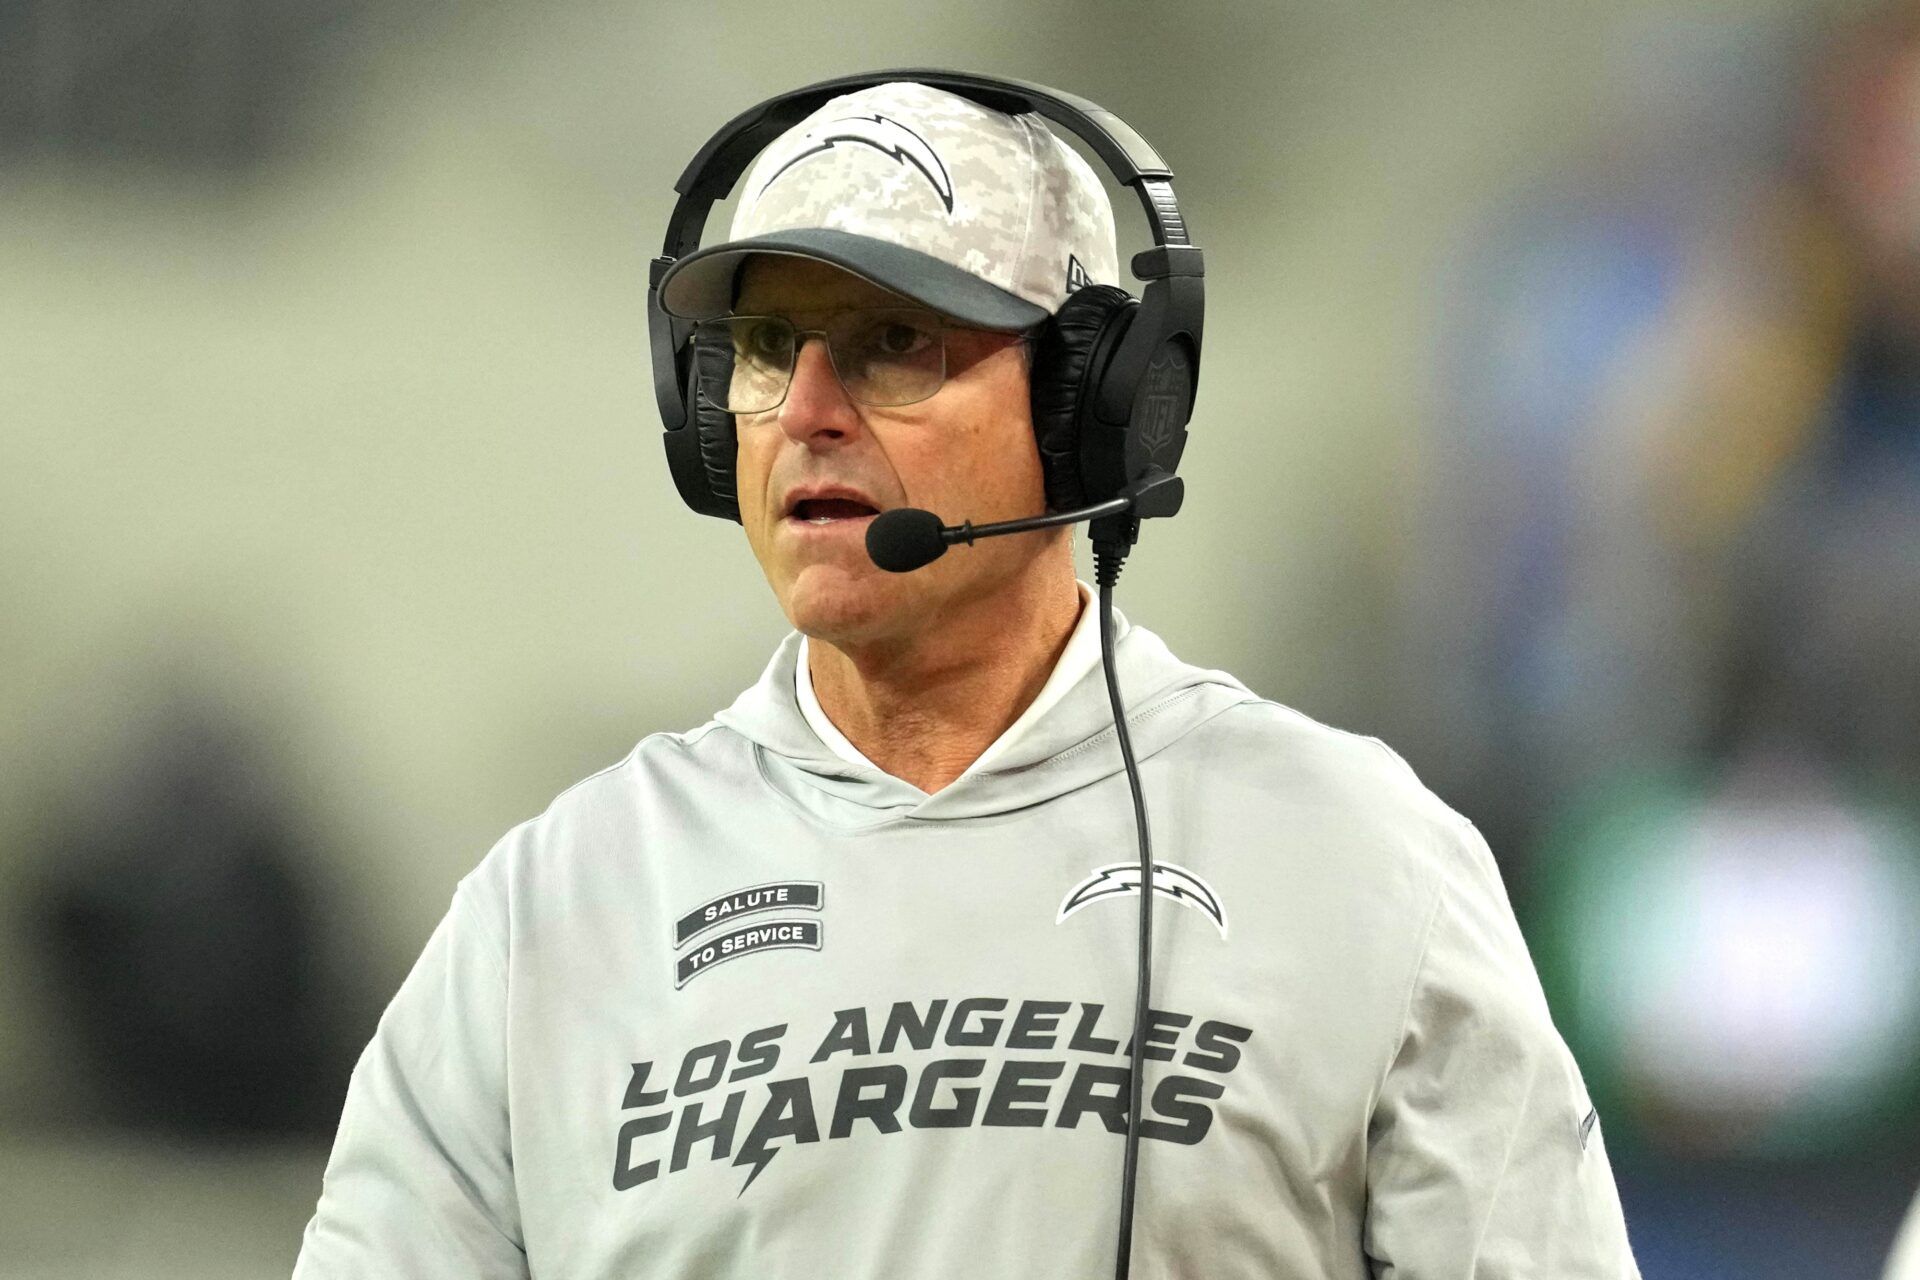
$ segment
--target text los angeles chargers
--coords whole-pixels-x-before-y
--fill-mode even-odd
[[[689,1048],[655,1078],[656,1060],[634,1062],[620,1110],[637,1113],[620,1124],[614,1144],[613,1187],[625,1192],[694,1163],[728,1161],[747,1170],[743,1191],[785,1147],[915,1130],[978,1126],[1074,1129],[1092,1120],[1116,1135],[1126,1131],[1129,1084],[1128,1042],[1099,1033],[1129,1020],[1098,1003],[979,997],[898,1002],[883,1010],[837,1010],[823,1032],[792,1036],[786,1022]],[[1252,1031],[1244,1026],[1155,1009],[1149,1015],[1142,1057],[1175,1066],[1151,1077],[1141,1127],[1143,1138],[1190,1145],[1204,1140],[1214,1119],[1211,1103],[1222,1096]],[[807,1066],[844,1063],[836,1074],[775,1075],[790,1052],[808,1052]],[[1004,1050],[1011,1056],[947,1055],[948,1050]]]

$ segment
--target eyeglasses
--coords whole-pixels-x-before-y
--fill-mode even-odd
[[[804,329],[782,316],[728,316],[698,323],[693,333],[698,393],[711,405],[736,414],[763,413],[780,406],[786,398],[803,338],[814,336],[825,338],[831,365],[850,400],[873,407],[895,407],[926,400],[940,390],[947,376],[946,337],[950,327],[937,312],[916,308],[858,308],[836,313],[823,328]]]

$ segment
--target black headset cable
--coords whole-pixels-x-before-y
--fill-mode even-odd
[[[1144,1091],[1144,1046],[1150,997],[1153,878],[1150,833],[1144,799],[1117,679],[1114,632],[1113,589],[1126,557],[1127,544],[1095,542],[1094,551],[1102,659],[1110,705],[1134,808],[1140,856],[1140,901],[1138,919],[1138,967],[1134,1024],[1130,1047],[1129,1100],[1115,1274],[1116,1280],[1129,1280],[1132,1233]]]

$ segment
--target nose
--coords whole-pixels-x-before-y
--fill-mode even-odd
[[[793,376],[786,397],[778,412],[781,428],[793,439],[813,445],[839,440],[859,429],[861,421],[857,410],[841,385],[825,341],[816,336],[801,338],[802,345],[796,354]]]

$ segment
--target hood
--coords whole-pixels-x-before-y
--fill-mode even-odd
[[[892,774],[843,761],[822,743],[803,717],[794,688],[801,635],[794,631],[781,643],[758,682],[715,718],[717,723],[750,741],[762,775],[772,787],[829,824],[853,830],[898,820],[930,821],[975,818],[1022,809],[1098,782],[1123,770],[1102,669],[1097,663],[1053,708],[1027,730],[990,769],[965,774],[932,796]],[[1131,626],[1115,611],[1116,657],[1121,691],[1136,761],[1143,762],[1229,707],[1260,700],[1230,674],[1189,666],[1175,657],[1159,637],[1144,627]]]

